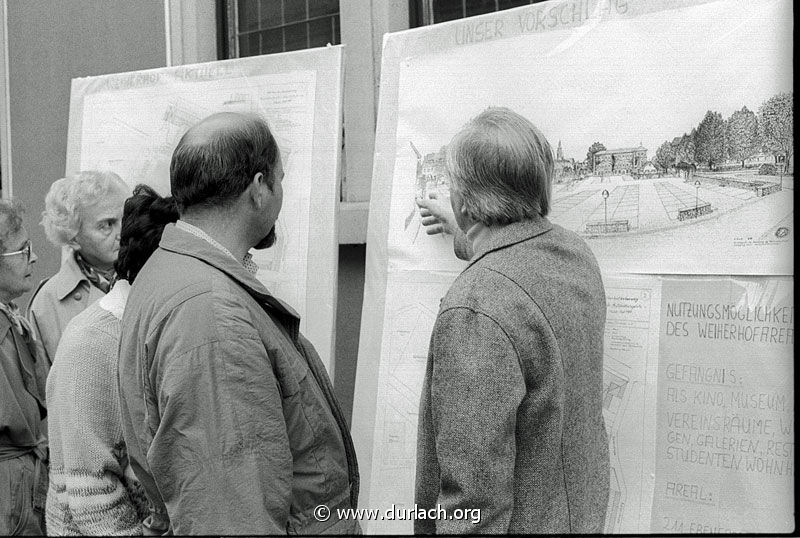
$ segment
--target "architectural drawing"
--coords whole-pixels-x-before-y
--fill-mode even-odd
[[[781,234],[793,233],[794,154],[791,122],[780,121],[793,113],[791,50],[783,45],[792,40],[790,2],[760,0],[748,6],[717,0],[671,9],[645,11],[635,17],[605,20],[573,42],[569,28],[488,40],[404,58],[398,65],[398,113],[394,173],[416,181],[417,195],[430,187],[425,170],[430,160],[468,120],[489,106],[506,106],[529,118],[545,135],[553,146],[555,170],[551,220],[586,237],[605,271],[622,272],[791,274],[791,246],[774,235],[776,222],[784,221]],[[727,22],[737,18],[754,22],[734,31]],[[514,16],[495,15],[505,28],[514,27]],[[419,155],[416,163],[404,155],[412,142]],[[626,2],[627,16],[646,5]],[[676,86],[674,71],[691,72]],[[605,71],[596,64],[609,60],[616,67]],[[673,32],[677,19],[685,30]],[[714,43],[710,54],[701,42]],[[700,21],[717,21],[701,28]]]
[[[313,296],[307,294],[309,265],[317,265],[321,274],[335,274],[335,211],[340,128],[339,101],[326,101],[319,115],[317,111],[317,91],[330,100],[339,95],[341,49],[315,49],[288,57],[252,58],[101,76],[73,80],[67,170],[106,169],[114,171],[131,186],[141,183],[152,185],[162,196],[170,193],[170,162],[176,145],[188,128],[211,114],[229,111],[253,113],[265,118],[278,142],[285,174],[283,181],[283,208],[276,224],[276,242],[270,249],[252,252],[260,268],[257,277],[276,295],[287,302],[301,314],[301,327],[320,351],[324,363],[329,361],[332,342],[335,283],[326,277],[318,281],[328,283],[328,290],[315,289]],[[305,316],[308,310],[326,318],[307,330]],[[316,224],[331,232],[310,231],[312,205]],[[315,137],[324,137],[325,144],[314,143]],[[330,245],[318,244],[324,238]]]
[[[375,431],[370,483],[364,486],[371,507],[388,507],[392,505],[408,508],[414,507],[414,483],[416,459],[416,443],[419,405],[427,360],[429,343],[440,301],[457,274],[443,275],[433,282],[417,283],[414,273],[401,272],[391,276],[393,292],[387,299],[387,314],[391,320],[383,335],[381,356],[386,358],[380,363]],[[371,522],[365,532],[404,534],[413,533],[413,520]]]

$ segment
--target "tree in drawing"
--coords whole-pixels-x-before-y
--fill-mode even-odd
[[[720,113],[709,110],[697,128],[695,140],[695,155],[697,160],[708,164],[709,168],[712,168],[714,164],[722,162],[725,158],[725,151],[726,129],[725,122]]]
[[[657,149],[654,160],[656,165],[666,171],[676,163],[676,149],[670,141],[666,141]]]
[[[689,134],[685,134],[674,144],[676,153],[675,158],[676,163],[682,162],[691,163],[696,163],[696,149],[695,145],[696,133],[696,129],[693,129]]]
[[[587,163],[590,170],[594,173],[594,156],[597,152],[606,150],[607,149],[602,143],[598,142],[594,142],[589,148],[587,154]]]
[[[760,150],[761,142],[758,129],[758,122],[755,114],[745,106],[740,110],[735,111],[730,117],[727,122],[727,140],[728,154],[730,158],[740,162],[743,169],[745,166],[745,160]]]
[[[759,129],[764,146],[774,153],[784,153],[786,160],[785,164],[788,169],[793,153],[793,92],[777,94],[763,103],[759,109],[758,114]]]

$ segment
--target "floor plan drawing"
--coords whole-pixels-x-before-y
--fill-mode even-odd
[[[652,503],[652,453],[654,449],[655,391],[650,384],[657,368],[658,349],[659,291],[657,283],[650,279],[625,279],[607,278],[606,282],[607,312],[606,329],[604,338],[603,413],[608,436],[611,473],[610,480],[611,485],[605,533],[627,533],[646,532],[649,527],[649,508]]]
[[[430,340],[440,301],[457,274],[444,275],[436,282],[416,283],[414,273],[399,272],[391,276],[392,286],[396,291],[387,299],[386,314],[391,321],[383,338],[382,355],[386,359],[380,363],[371,478],[368,494],[370,507],[393,505],[413,509],[418,414]],[[371,522],[368,532],[407,534],[413,532],[413,520]]]

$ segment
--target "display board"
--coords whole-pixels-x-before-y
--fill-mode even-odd
[[[301,315],[301,330],[315,346],[328,369],[332,371],[337,262],[337,212],[342,124],[342,46],[255,57],[77,79],[72,82],[67,163],[67,173],[91,169],[114,170],[131,186],[145,182],[164,195],[169,194],[169,165],[176,143],[189,127],[211,114],[224,111],[255,112],[267,120],[278,141],[285,171],[283,207],[276,224],[277,242],[269,250],[251,251],[260,268],[257,277],[272,293],[292,306]]]
[[[771,501],[716,499],[714,505],[696,503],[679,519],[680,495],[703,485],[682,474],[698,462],[669,459],[662,438],[675,428],[663,417],[669,409],[662,369],[671,362],[698,369],[709,358],[698,351],[728,342],[713,356],[736,364],[757,356],[763,375],[791,376],[791,364],[785,356],[794,343],[768,346],[754,356],[746,341],[720,339],[676,349],[666,345],[669,317],[663,309],[664,301],[692,289],[697,275],[751,275],[753,286],[769,290],[779,285],[758,275],[793,275],[793,270],[792,5],[789,1],[679,0],[571,0],[538,4],[390,35],[385,39],[368,236],[367,265],[353,425],[362,473],[362,504],[369,508],[413,507],[417,414],[429,340],[440,300],[465,264],[454,258],[451,238],[426,235],[414,199],[449,191],[443,157],[446,144],[465,123],[489,106],[506,106],[526,116],[541,129],[553,146],[556,167],[550,220],[582,235],[600,261],[609,307],[605,339],[605,414],[613,462],[606,532],[667,532],[663,518],[673,518],[672,532],[695,532],[696,527],[768,532],[793,528],[794,518],[783,497],[788,483],[793,487],[793,470],[760,491]],[[762,476],[705,466],[705,491],[719,496],[732,483],[754,488]],[[366,521],[366,532],[407,533],[412,521]],[[729,302],[736,279],[719,277],[709,290],[717,303]],[[744,391],[757,392],[771,380],[752,374]],[[668,282],[655,277],[637,279],[633,275],[684,275]],[[780,300],[793,307],[793,297],[782,288]],[[784,393],[787,403],[794,399],[790,384]],[[755,505],[771,502],[772,513]]]

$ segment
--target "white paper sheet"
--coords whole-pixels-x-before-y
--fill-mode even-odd
[[[276,224],[277,241],[270,249],[252,252],[260,268],[257,276],[270,291],[296,309],[301,315],[301,330],[308,335],[328,367],[331,361],[337,256],[336,218],[340,141],[341,75],[341,48],[326,48],[294,53],[78,79],[73,81],[68,170],[108,169],[118,173],[130,186],[146,182],[164,195],[169,193],[169,165],[176,143],[189,127],[213,113],[227,111],[256,113],[267,119],[281,149],[285,176],[283,182],[284,195],[282,211]]]
[[[793,281],[789,279],[727,279],[667,280],[662,285],[661,340],[658,373],[658,407],[655,491],[651,531],[661,533],[788,533],[795,529],[794,500],[794,402],[793,371],[794,321]]]

